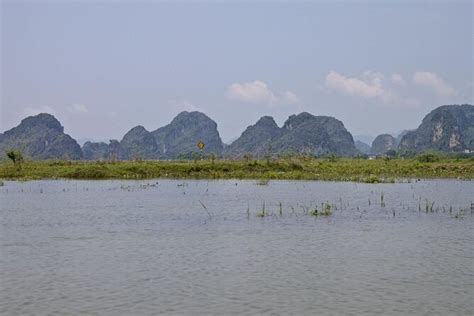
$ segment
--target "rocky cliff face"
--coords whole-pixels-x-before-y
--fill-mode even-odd
[[[120,143],[121,148],[126,159],[134,159],[138,158],[145,159],[155,159],[159,156],[158,147],[155,139],[153,135],[142,126],[136,126],[126,133]]]
[[[7,131],[0,137],[0,151],[3,159],[4,157],[4,152],[11,149],[20,150],[26,158],[35,159],[82,159],[82,152],[80,147],[75,140],[68,135],[64,133],[64,129],[56,118],[49,114],[42,114],[25,118],[18,126]]]
[[[358,140],[354,142],[357,149],[358,150],[363,154],[370,154],[371,150],[371,146],[364,142]]]
[[[217,123],[201,112],[185,112],[180,113],[173,119],[171,123],[152,132],[157,144],[160,158],[171,159],[176,158],[180,155],[187,154],[194,152],[198,152],[197,143],[202,142],[205,144],[204,153],[213,153],[220,155],[223,149],[223,144],[217,129]]]
[[[334,154],[344,156],[351,156],[357,153],[352,136],[345,128],[343,124],[335,118],[324,116],[315,116],[305,112],[298,115],[291,115],[284,124],[282,128],[278,128],[272,118],[264,117],[253,126],[248,127],[241,137],[229,146],[226,150],[226,155],[232,157],[241,155],[245,153],[249,153],[256,157],[260,157],[264,154],[277,155],[288,153],[315,155]]]
[[[282,135],[282,131],[271,116],[264,116],[258,120],[256,124],[248,127],[237,140],[236,140],[230,145],[225,148],[224,152],[226,156],[234,158],[242,158],[245,154],[250,154],[255,157],[263,157],[268,154],[271,145],[273,141]]]
[[[372,143],[371,149],[371,153],[377,155],[382,155],[386,153],[387,151],[398,148],[397,147],[397,141],[392,135],[386,134],[381,134],[376,137]]]
[[[402,137],[399,145],[399,149],[404,150],[420,151],[424,150],[431,149],[449,152],[458,152],[467,149],[474,150],[474,106],[466,104],[464,105],[447,105],[439,107],[426,115],[418,129],[409,132]]]
[[[86,142],[85,142],[82,148],[83,154],[83,158],[87,160],[106,160],[110,159],[110,151],[109,146],[107,143],[103,142],[97,142],[99,143],[93,142],[88,141]]]

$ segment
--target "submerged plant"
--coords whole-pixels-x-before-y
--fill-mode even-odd
[[[312,216],[328,216],[332,215],[332,207],[330,203],[328,203],[330,202],[322,203],[321,207],[321,211],[316,208],[309,210],[308,214]]]
[[[262,218],[266,216],[268,216],[268,214],[265,209],[265,202],[263,202],[262,211],[258,212],[256,215],[256,217]]]

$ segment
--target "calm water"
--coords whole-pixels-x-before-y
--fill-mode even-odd
[[[257,186],[255,181],[190,181],[156,180],[152,181],[62,181],[6,182],[0,190],[0,312],[6,315],[33,314],[37,315],[72,314],[120,315],[175,314],[351,314],[472,315],[474,310],[474,215],[470,213],[474,195],[473,182],[447,180],[379,185],[347,183],[276,181]],[[327,201],[333,205],[333,216],[316,218],[305,214],[305,210]],[[255,217],[264,205],[270,216],[263,218]],[[385,206],[381,205],[382,192]]]

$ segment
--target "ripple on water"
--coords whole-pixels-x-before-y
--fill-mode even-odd
[[[440,180],[390,184],[367,184],[299,181],[272,181],[266,186],[255,185],[253,181],[215,181],[185,181],[161,180],[157,181],[61,181],[7,182],[0,189],[1,238],[0,249],[0,313],[9,314],[194,314],[421,314],[425,315],[472,314],[474,291],[474,251],[473,216],[470,208],[474,195],[474,186],[468,181]],[[311,217],[304,210],[321,207],[324,202],[332,203],[332,215],[328,217]],[[267,217],[257,218],[256,213],[262,210],[264,203]],[[425,203],[434,203],[433,211],[426,212]],[[385,207],[379,203],[383,192]]]

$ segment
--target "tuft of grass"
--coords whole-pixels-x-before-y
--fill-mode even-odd
[[[312,216],[331,216],[332,214],[332,207],[330,203],[328,202],[324,203],[322,203],[321,210],[319,210],[316,208],[309,210],[308,214]]]
[[[269,184],[269,179],[259,179],[261,180],[257,180],[256,184],[259,185],[265,186]]]

